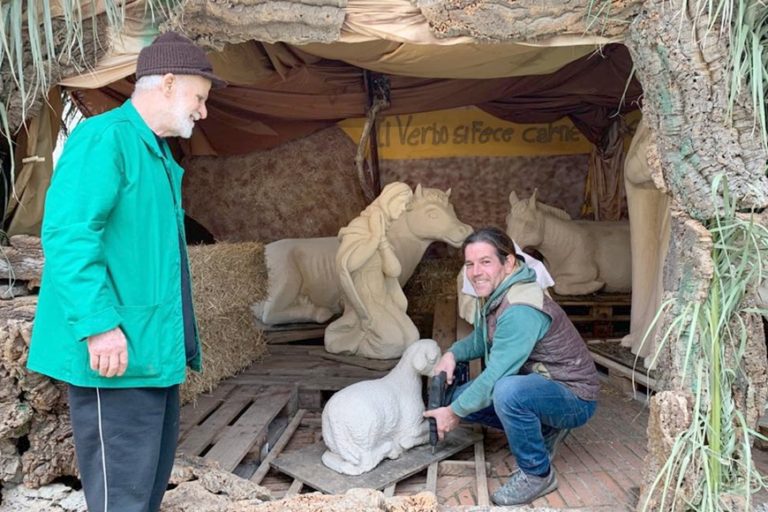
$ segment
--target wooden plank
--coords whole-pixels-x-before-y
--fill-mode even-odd
[[[211,393],[201,394],[197,399],[181,408],[180,415],[180,429],[179,440],[183,439],[188,430],[197,425],[208,416],[225,401],[226,397],[234,390],[235,386],[227,383],[222,383]]]
[[[640,372],[634,371],[627,367],[597,353],[591,351],[591,354],[595,362],[629,379],[634,379],[634,381],[641,384],[647,388],[655,390],[657,385],[656,380],[647,376]]]
[[[265,386],[295,386],[299,387],[303,390],[323,390],[336,391],[355,383],[366,379],[358,377],[312,377],[305,379],[301,379],[299,383],[296,376],[286,376],[272,375],[260,377],[255,375],[250,375],[242,374],[230,379],[230,382],[242,386],[252,386],[256,385]]]
[[[299,479],[294,479],[286,493],[284,497],[289,497],[294,496],[300,493],[302,489],[304,484]]]
[[[445,352],[456,340],[456,320],[457,316],[456,309],[456,297],[447,296],[449,297],[438,298],[436,302],[433,317],[433,327],[432,338],[440,345],[441,352]]]
[[[378,378],[386,374],[390,370],[382,371],[376,371],[360,367],[343,366],[336,364],[332,366],[325,366],[314,363],[304,363],[294,362],[291,366],[287,366],[270,365],[270,367],[266,367],[260,372],[256,372],[257,376],[260,375],[267,376],[271,375],[280,376],[286,376],[317,377],[321,378],[332,377],[358,377],[362,379],[369,379]]]
[[[256,398],[250,406],[234,424],[226,429],[220,440],[214,444],[204,457],[207,460],[213,460],[219,463],[220,467],[226,471],[233,471],[251,449],[258,439],[266,437],[267,430],[270,423],[286,405],[292,397],[292,393],[297,393],[296,389],[275,388],[266,390]]]
[[[477,494],[477,505],[480,506],[486,507],[490,505],[485,459],[485,456],[482,427],[479,425],[475,425],[475,432],[480,434],[481,438],[474,445]]]
[[[323,326],[311,330],[307,329],[297,330],[273,331],[265,331],[265,337],[267,344],[280,344],[313,339],[322,339],[324,336],[325,327]]]
[[[428,466],[427,473],[427,477],[426,481],[425,490],[434,494],[438,493],[437,492],[438,462],[433,462]]]
[[[218,409],[201,424],[190,429],[186,437],[178,446],[178,452],[190,455],[198,455],[210,444],[223,428],[241,413],[243,409],[251,403],[258,394],[262,392],[263,388],[252,388],[238,387]]]
[[[294,344],[290,345],[280,345],[272,347],[268,347],[269,354],[273,355],[284,354],[297,355],[295,354],[314,355],[319,356],[326,352],[325,347],[321,344],[316,345],[300,344]]]
[[[475,469],[476,463],[474,460],[446,460],[438,463],[438,475],[443,476],[468,476],[477,474]],[[491,469],[491,464],[486,461],[486,475]]]
[[[384,496],[388,498],[394,496],[395,493],[396,483],[393,483],[385,488],[383,491]]]
[[[352,488],[368,488],[381,490],[390,485],[421,471],[434,462],[447,458],[476,442],[482,436],[467,428],[461,427],[449,433],[446,439],[438,444],[437,450],[433,455],[431,446],[426,444],[410,449],[394,460],[386,459],[371,471],[357,476],[344,475],[334,471],[322,464],[321,457],[326,448],[322,443],[313,444],[296,451],[281,454],[272,464],[277,470],[302,481],[308,486],[328,494],[342,494]]]
[[[463,319],[457,316],[457,321],[456,338],[461,339],[469,335],[472,331],[473,327],[470,323]]]
[[[595,304],[631,305],[631,294],[621,293],[601,293],[586,295],[572,296],[558,295],[553,292],[550,292],[552,299],[560,305],[587,306]]]
[[[288,343],[294,341],[301,341],[311,339],[323,339],[325,329],[328,324],[304,323],[299,323],[276,325],[265,324],[254,318],[254,323],[259,330],[263,331],[267,344],[273,344]]]
[[[281,436],[263,460],[260,465],[249,480],[259,485],[270,469],[270,463],[279,455],[290,440],[293,434],[297,429],[307,411],[304,409],[299,409]]]
[[[387,372],[394,368],[399,361],[399,359],[374,359],[358,356],[353,356],[337,354],[325,353],[321,357],[328,360],[344,363],[348,365],[356,366],[371,370],[382,372]],[[350,370],[345,368],[337,370],[339,373]]]
[[[462,339],[469,335],[473,331],[473,326],[462,318],[458,316],[458,311],[456,311],[456,339]],[[469,378],[474,379],[478,377],[482,371],[482,363],[480,359],[476,359],[469,362]]]

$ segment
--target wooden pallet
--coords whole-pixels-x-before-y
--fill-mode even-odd
[[[599,293],[581,296],[569,296],[557,295],[553,293],[552,298],[560,305],[583,336],[591,338],[609,338],[621,336],[628,333],[631,307],[631,294],[619,294]]]
[[[216,461],[223,470],[234,471],[246,459],[257,459],[270,434],[270,427],[279,424],[279,417],[292,416],[296,410],[297,398],[297,388],[293,386],[242,386],[229,381],[220,385],[213,393],[201,395],[196,402],[184,406],[181,411],[180,432],[178,452],[189,455],[200,456],[207,460]]]
[[[349,476],[338,474],[323,466],[319,459],[325,448],[321,445],[310,445],[292,452],[282,453],[299,425],[320,427],[306,419],[307,410],[299,409],[280,438],[274,445],[250,478],[252,482],[260,484],[270,470],[289,476],[293,480],[283,497],[295,495],[308,488],[327,493],[339,494],[350,488],[361,487],[381,489],[386,497],[393,496],[399,483],[426,469],[424,489],[437,495],[438,475],[464,475],[468,471],[475,471],[478,505],[483,506],[491,505],[487,482],[488,464],[485,459],[482,429],[478,426],[463,431],[458,437],[464,440],[438,445],[438,453],[430,459],[431,448],[426,445],[412,449],[396,460],[385,460],[371,472],[358,476]],[[474,460],[451,460],[446,458],[465,447],[474,445]]]
[[[253,365],[237,376],[227,381],[237,385],[250,386],[266,385],[275,386],[294,386],[298,384],[298,406],[307,409],[321,409],[324,402],[332,393],[359,381],[379,378],[387,373],[385,366],[393,364],[392,362],[381,362],[378,369],[368,368],[362,358],[347,358],[346,364],[340,364],[339,358],[329,357],[322,345],[279,344],[268,346],[268,354],[262,362]],[[358,364],[351,364],[351,359],[358,359]]]

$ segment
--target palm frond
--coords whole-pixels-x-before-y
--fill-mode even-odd
[[[61,0],[62,16],[57,22],[53,19],[50,0],[4,0],[0,5],[0,68],[14,86],[5,88],[2,103],[7,111],[11,95],[20,98],[22,119],[34,101],[45,96],[52,83],[55,66],[60,62],[65,62],[76,69],[85,69],[92,65],[88,60],[87,47],[101,44],[97,17],[86,14],[84,8],[93,9],[98,3],[87,0]],[[126,15],[125,2],[120,0],[103,0],[106,24],[117,33],[122,29]],[[179,0],[146,0],[145,8],[151,11],[153,19],[158,23],[162,22]]]

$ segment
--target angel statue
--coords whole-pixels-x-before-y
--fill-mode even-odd
[[[399,181],[386,186],[381,193],[360,215],[339,231],[340,246],[336,255],[336,264],[344,305],[344,313],[325,329],[325,349],[332,353],[357,355],[377,359],[399,358],[409,345],[419,339],[418,330],[406,313],[407,301],[398,280],[401,270],[401,265],[388,240],[387,233],[392,222],[398,218],[410,204],[413,194],[409,186]]]

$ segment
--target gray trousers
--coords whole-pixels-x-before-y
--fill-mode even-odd
[[[78,465],[89,512],[157,512],[168,484],[174,460],[179,430],[179,387],[153,388],[86,388],[69,385],[69,403]]]

